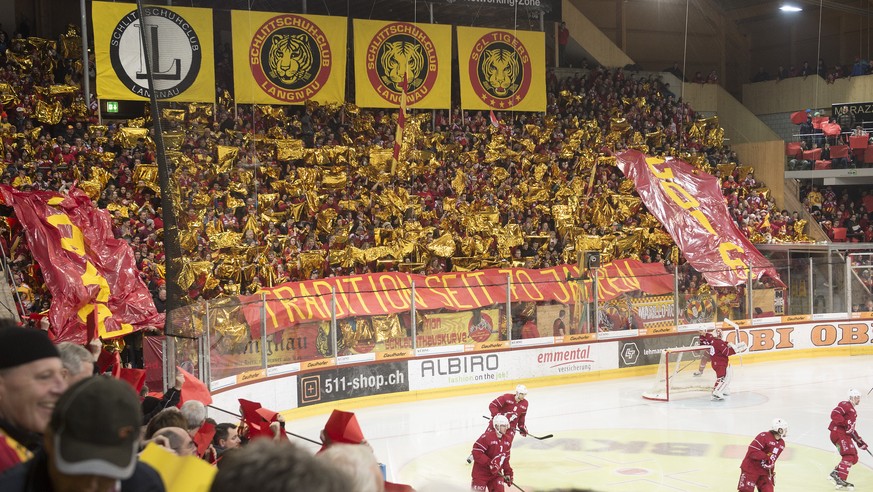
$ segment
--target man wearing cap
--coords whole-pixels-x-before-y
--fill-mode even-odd
[[[57,350],[44,331],[16,327],[10,322],[0,322],[0,473],[31,458],[42,442],[41,434],[45,431],[56,403],[67,386],[63,374],[63,366]]]
[[[13,468],[0,477],[0,490],[7,492],[103,492],[164,491],[163,482],[155,470],[137,460],[140,424],[142,416],[137,396],[126,382],[103,376],[93,376],[78,382],[62,395],[54,407],[44,435],[44,449],[37,452],[32,459]]]

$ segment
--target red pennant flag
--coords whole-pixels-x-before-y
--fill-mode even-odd
[[[97,373],[102,374],[116,367],[121,366],[120,354],[116,352],[110,352],[106,350],[101,350],[101,352],[96,363],[97,365]]]
[[[145,382],[146,373],[144,369],[127,368],[116,365],[112,371],[112,376],[126,382],[132,386],[138,394],[141,390]]]
[[[201,402],[205,405],[209,405],[213,402],[210,391],[206,385],[196,377],[178,366],[177,365],[177,370],[184,374],[185,380],[182,387],[179,405],[180,407],[185,401],[196,400]]]
[[[394,150],[393,156],[395,160],[399,159],[405,125],[407,102],[407,93],[408,83],[407,74],[404,74],[404,78],[400,85],[402,92],[400,102],[400,108],[398,116],[398,122],[395,135]]]
[[[260,403],[250,401],[243,399],[239,399],[240,407],[243,419],[249,428],[248,434],[248,438],[251,439],[258,437],[265,437],[272,438],[273,434],[269,427],[270,421],[264,419],[264,415],[270,415],[268,410],[261,407]]]
[[[215,427],[212,423],[206,422],[201,425],[192,440],[196,443],[198,450],[198,456],[203,456],[211,443],[215,434]]]
[[[490,110],[490,121],[492,126],[499,129],[500,125],[499,121],[497,118],[493,110],[494,109]]]
[[[835,123],[824,123],[820,126],[823,132],[826,136],[836,136],[840,134],[841,128],[839,124]]]
[[[807,121],[807,115],[806,111],[798,111],[791,114],[790,118],[791,122],[798,125],[803,123]]]

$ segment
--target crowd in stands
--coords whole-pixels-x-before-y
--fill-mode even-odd
[[[804,204],[832,241],[865,242],[873,242],[873,194],[868,190],[860,190],[859,194],[853,196],[853,190],[843,188],[838,196],[838,189],[828,186],[821,188],[816,185],[806,185],[801,190],[801,198]]]
[[[726,199],[739,226],[754,242],[789,241],[802,236],[792,228],[797,218],[775,208],[765,188],[725,145],[716,119],[704,119],[672,95],[660,79],[600,68],[563,80],[548,74],[548,113],[497,113],[501,124],[495,128],[485,112],[442,111],[413,113],[408,124],[400,163],[390,164],[397,111],[359,109],[351,105],[271,108],[233,105],[229,47],[217,49],[218,105],[161,107],[170,159],[184,209],[177,214],[183,248],[190,264],[209,266],[191,271],[185,288],[190,300],[255,291],[287,281],[398,269],[423,273],[509,265],[537,268],[575,261],[576,242],[583,236],[600,236],[607,258],[635,257],[645,261],[681,262],[658,222],[636,201],[609,153],[633,147],[655,154],[678,156],[722,179]],[[0,120],[6,145],[2,181],[23,190],[67,190],[76,184],[114,216],[116,236],[129,241],[144,279],[160,307],[164,302],[162,211],[157,189],[153,134],[138,121],[116,121],[98,125],[95,112],[85,106],[81,91],[53,93],[58,84],[75,87],[78,67],[49,44],[20,39],[10,45],[0,76],[8,85]],[[21,229],[11,224],[2,236],[27,314],[44,312],[51,303],[47,290],[27,251]],[[45,110],[56,102],[65,109],[53,121]],[[626,239],[634,234],[647,238],[628,249]],[[26,56],[32,64],[16,63]]]
[[[829,83],[832,83],[838,79],[866,75],[873,73],[873,60],[867,60],[863,59],[859,56],[850,64],[835,64],[829,69],[823,59],[819,59],[815,72],[808,61],[804,61],[799,65],[789,64],[787,71],[784,65],[779,65],[775,72],[771,75],[762,65],[758,70],[751,78],[752,83],[773,80],[779,81],[787,78],[802,77],[806,77],[810,75],[817,74]]]
[[[7,492],[48,491],[159,492],[187,485],[186,490],[238,491],[241,487],[262,490],[307,490],[323,492],[411,492],[412,487],[385,481],[376,458],[353,413],[335,410],[326,422],[318,441],[300,436],[290,441],[282,415],[261,408],[257,403],[240,400],[243,417],[238,423],[218,423],[207,417],[206,406],[184,390],[184,375],[164,396],[143,398],[148,388],[144,388],[138,398],[134,383],[98,372],[97,358],[80,346],[55,346],[43,331],[19,327],[5,319],[0,322],[0,490]],[[302,446],[302,438],[322,446],[314,456]],[[186,462],[173,457],[200,457],[203,461]],[[244,410],[246,404],[259,407],[251,414]]]

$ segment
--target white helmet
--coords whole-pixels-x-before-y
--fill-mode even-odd
[[[849,399],[854,405],[858,405],[860,402],[861,394],[858,390],[853,388],[849,390],[848,395]]]
[[[501,414],[496,414],[492,419],[492,424],[496,430],[498,426],[506,427],[500,432],[504,432],[509,426],[509,420],[505,415]]]
[[[787,436],[788,430],[788,423],[780,418],[775,418],[772,423],[771,427],[771,431],[779,433],[780,437],[784,437]]]
[[[515,393],[518,394],[523,395],[527,395],[528,391],[525,385],[521,384],[520,384],[516,386]]]

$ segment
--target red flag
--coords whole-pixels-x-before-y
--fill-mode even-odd
[[[806,111],[798,111],[791,114],[790,118],[791,122],[798,125],[803,123],[807,121],[808,117]]]
[[[490,111],[490,121],[492,126],[499,129],[500,125],[499,121],[497,118],[492,108]]]
[[[141,390],[145,382],[145,378],[146,374],[144,369],[127,368],[117,365],[113,368],[112,375],[116,378],[126,382],[132,386],[138,394]]]
[[[394,149],[393,156],[395,160],[399,159],[402,143],[403,135],[405,127],[406,112],[407,106],[407,95],[408,83],[407,74],[404,74],[404,78],[400,85],[402,92],[400,100],[400,107],[398,115],[398,121],[395,136]]]
[[[836,136],[840,134],[841,128],[839,124],[835,123],[822,123],[821,128],[823,132],[826,136]]]
[[[164,326],[164,315],[157,313],[152,297],[139,275],[131,247],[126,241],[114,237],[112,219],[107,211],[98,209],[84,191],[74,188],[66,195],[43,191],[23,192],[4,185],[0,187],[3,201],[14,208],[16,216],[25,231],[29,250],[45,279],[45,283],[52,295],[49,319],[58,342],[67,341],[84,345],[88,340],[87,316],[96,304],[98,311],[96,319],[98,334],[104,340],[121,336],[152,326]]]
[[[671,158],[665,160],[648,156],[636,150],[628,150],[617,155],[617,165],[626,176],[634,182],[637,191],[646,207],[664,226],[690,264],[701,273],[710,285],[722,287],[743,285],[748,282],[747,265],[751,265],[752,275],[756,279],[764,275],[781,284],[778,274],[773,266],[740,231],[728,211],[726,203],[716,178],[695,168],[683,161]]]
[[[257,437],[267,437],[272,438],[273,434],[269,427],[270,422],[275,421],[278,414],[262,407],[260,403],[243,399],[239,399],[240,407],[243,419],[249,428],[248,437],[250,439]],[[264,416],[272,416],[271,420],[266,420]]]
[[[211,443],[215,434],[215,427],[212,423],[204,422],[200,427],[192,440],[197,444],[198,452],[198,456],[203,456]]]
[[[177,371],[181,372],[186,377],[182,387],[179,405],[183,404],[185,401],[194,400],[202,402],[204,405],[208,405],[213,402],[210,391],[205,384],[196,377],[178,366],[177,367]]]
[[[98,374],[102,374],[121,365],[120,354],[117,352],[110,352],[106,350],[102,350],[96,362]]]

